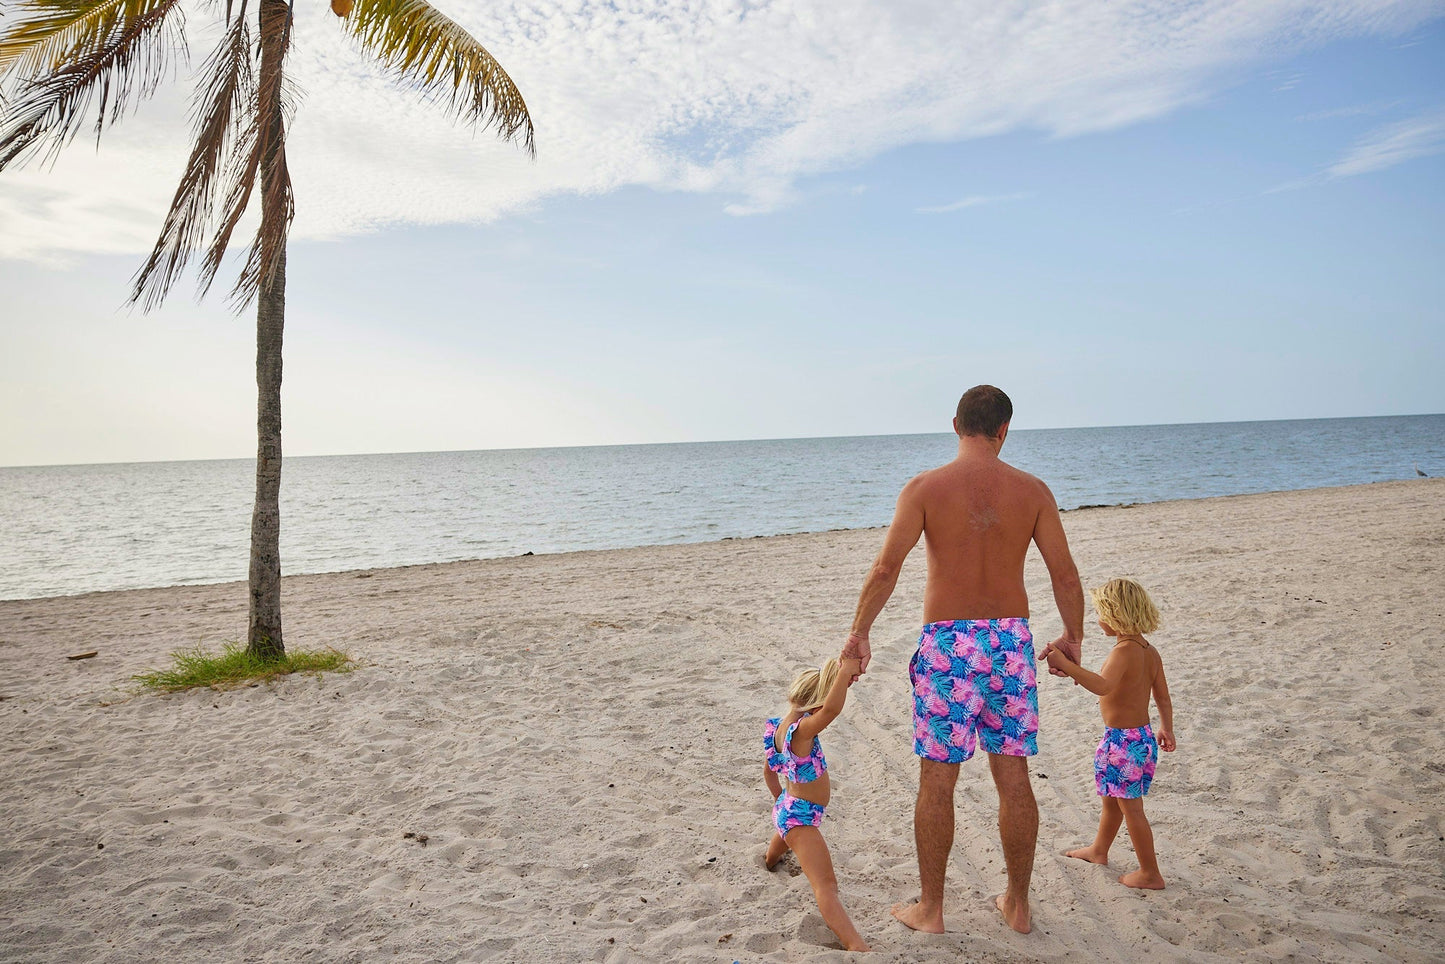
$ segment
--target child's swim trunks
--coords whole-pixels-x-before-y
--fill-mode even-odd
[[[1147,725],[1139,728],[1107,728],[1095,754],[1096,792],[1101,796],[1134,799],[1141,798],[1148,793],[1155,772],[1158,755],[1158,745],[1151,727]]]
[[[791,829],[801,826],[817,827],[821,825],[825,810],[824,806],[801,799],[783,791],[776,800],[773,810],[773,821],[778,833],[785,838]]]
[[[1028,757],[1037,753],[1038,708],[1032,636],[1026,618],[937,621],[924,626],[910,669],[914,700],[914,752],[921,758],[955,764],[970,759],[980,738],[986,753]]]

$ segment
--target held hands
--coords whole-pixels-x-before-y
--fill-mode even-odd
[[[1156,734],[1157,741],[1161,749],[1167,752],[1173,752],[1176,748],[1176,742],[1172,730],[1168,730],[1160,729]]]
[[[1081,640],[1070,640],[1066,635],[1062,635],[1057,639],[1049,644],[1037,659],[1041,661],[1048,659],[1049,671],[1052,675],[1063,677],[1068,675],[1061,667],[1060,659],[1078,665],[1081,661]]]
[[[844,655],[840,657],[839,664],[840,675],[848,679],[850,686],[858,680],[862,674],[861,665],[861,661],[857,658]]]
[[[868,665],[871,659],[871,648],[868,633],[851,632],[840,656],[840,662],[857,661],[858,664],[852,676],[852,681],[856,682],[859,677],[866,673]]]

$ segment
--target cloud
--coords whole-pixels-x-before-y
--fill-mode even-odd
[[[627,186],[714,194],[727,212],[743,216],[774,210],[800,197],[796,184],[810,175],[847,170],[900,145],[989,137],[1015,130],[1070,137],[1137,123],[1203,100],[1247,63],[1265,62],[1348,35],[1401,34],[1439,13],[1433,0],[1204,0],[1191,4],[1154,0],[1117,5],[1088,0],[1010,0],[971,4],[927,0],[524,0],[437,0],[505,65],[527,99],[538,133],[535,163],[486,132],[469,134],[410,92],[399,90],[356,52],[323,4],[299,4],[291,76],[306,93],[293,124],[288,152],[298,204],[294,238],[339,238],[398,224],[478,223],[527,209],[552,196],[604,194]],[[82,143],[72,144],[52,171],[27,170],[0,175],[0,257],[39,258],[88,251],[146,250],[155,235],[187,154],[186,87],[180,85],[106,136],[99,158]],[[198,6],[189,22],[205,24],[214,14]],[[207,53],[198,30],[194,65]]]
[[[1019,192],[1005,195],[977,195],[969,196],[951,203],[939,206],[928,206],[916,208],[917,213],[935,214],[940,213],[947,213],[982,205],[1024,199],[1032,197],[1034,192]]]
[[[1327,169],[1327,174],[1333,178],[1349,177],[1383,170],[1411,160],[1440,153],[1445,150],[1445,108],[1438,108],[1411,118],[1376,129],[1356,143],[1343,157]]]

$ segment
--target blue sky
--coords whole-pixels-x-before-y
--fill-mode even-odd
[[[306,90],[291,144],[299,210],[289,265],[284,432],[288,455],[944,431],[961,389],[989,380],[1012,394],[1017,428],[1445,412],[1445,7],[1437,3],[1138,4],[1103,16],[1100,4],[791,3],[481,4],[453,4],[523,88],[538,126],[538,161],[452,127],[370,74],[320,13],[301,20],[295,69]],[[254,450],[253,318],[232,315],[218,293],[197,305],[185,283],[151,315],[121,309],[128,282],[157,230],[187,148],[183,87],[163,94],[95,150],[78,141],[56,167],[0,174],[0,465],[249,456]],[[779,46],[757,51],[755,29]]]

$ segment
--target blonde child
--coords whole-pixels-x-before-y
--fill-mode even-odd
[[[1154,776],[1159,748],[1172,753],[1176,746],[1173,729],[1172,707],[1161,658],[1143,634],[1157,629],[1159,613],[1144,589],[1131,579],[1114,579],[1091,592],[1101,630],[1117,640],[1097,674],[1084,669],[1058,650],[1048,652],[1049,667],[1063,672],[1100,698],[1100,708],[1106,729],[1095,755],[1096,787],[1102,799],[1102,812],[1096,837],[1090,846],[1066,852],[1067,856],[1107,865],[1109,849],[1122,822],[1126,824],[1140,867],[1118,878],[1127,887],[1162,890],[1166,885],[1157,865],[1152,832],[1142,805]],[[1161,723],[1157,734],[1150,728],[1149,701],[1152,693]]]
[[[842,907],[829,851],[819,828],[830,797],[830,782],[818,735],[842,712],[848,687],[860,672],[859,659],[828,660],[821,669],[806,670],[795,679],[788,693],[789,708],[784,716],[767,720],[764,731],[765,781],[775,800],[773,810],[774,831],[764,861],[770,871],[788,850],[792,850],[811,885],[823,919],[848,951],[870,950]]]

